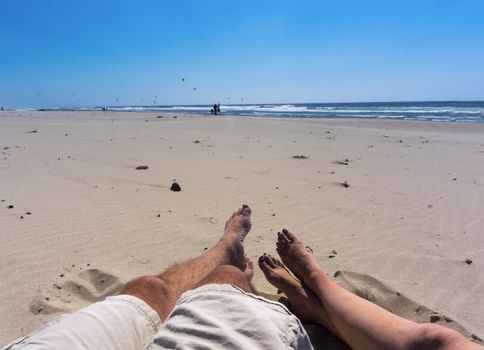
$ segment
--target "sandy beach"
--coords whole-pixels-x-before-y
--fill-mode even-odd
[[[219,239],[229,214],[244,202],[253,209],[253,228],[246,240],[246,252],[253,259],[264,253],[275,254],[275,239],[278,229],[287,228],[299,234],[318,262],[342,285],[394,312],[419,322],[434,322],[459,330],[478,343],[484,335],[484,124],[413,122],[382,120],[280,119],[220,116],[214,117],[159,113],[72,112],[0,112],[0,222],[0,271],[2,304],[0,308],[0,346],[27,333],[62,313],[75,310],[118,291],[123,283],[137,276],[158,273],[173,264],[200,254]],[[257,269],[253,284],[264,295],[276,296],[276,291]],[[180,193],[169,190],[174,180],[182,187]],[[147,170],[135,170],[140,165],[148,166]]]

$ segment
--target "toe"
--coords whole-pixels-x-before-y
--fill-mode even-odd
[[[280,232],[277,233],[278,237],[278,243],[287,243],[288,241],[288,240],[285,234],[284,234]]]
[[[265,255],[263,255],[258,258],[259,266],[264,273],[266,274],[268,272],[269,268],[269,266],[265,258]]]
[[[297,241],[297,237],[292,233],[286,229],[283,229],[282,232],[283,234],[290,243]]]
[[[265,260],[266,260],[268,265],[273,269],[277,267],[276,266],[275,260],[272,256],[268,255],[265,255]]]
[[[244,204],[241,209],[241,213],[248,216],[251,215],[251,210],[249,206],[245,204]]]

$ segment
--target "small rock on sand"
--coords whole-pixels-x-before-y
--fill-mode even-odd
[[[12,205],[8,205],[7,209],[8,207],[8,209],[12,209],[15,207]]]
[[[294,154],[293,159],[309,159],[309,157],[304,155],[295,155]]]
[[[137,170],[145,170],[149,168],[147,165],[139,165],[141,166],[137,166],[136,169]]]
[[[26,132],[28,133],[36,133],[39,131],[35,130],[31,130],[31,131]]]
[[[341,160],[333,161],[332,164],[343,165],[348,165],[349,163],[349,159],[343,159],[345,160]]]
[[[346,188],[349,188],[350,186],[350,185],[347,181],[343,181],[345,182],[341,183],[342,186]]]
[[[177,182],[173,182],[170,188],[171,191],[177,192],[181,191],[181,187],[180,186]]]
[[[471,265],[473,262],[471,259],[467,258],[466,257],[465,262],[469,265]]]

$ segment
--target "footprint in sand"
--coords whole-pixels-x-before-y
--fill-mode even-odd
[[[103,299],[108,296],[117,294],[122,289],[123,285],[117,277],[113,275],[97,269],[89,269],[78,274],[71,279],[65,281],[58,281],[52,285],[52,288],[41,295],[37,296],[30,304],[30,310],[34,315],[43,314],[49,314],[63,312],[69,312],[92,303]]]

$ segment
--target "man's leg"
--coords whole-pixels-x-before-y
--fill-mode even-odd
[[[163,322],[174,307],[177,300],[182,293],[195,287],[219,267],[230,265],[235,270],[241,271],[246,269],[246,262],[243,244],[245,237],[251,229],[251,210],[247,205],[243,205],[227,221],[223,235],[217,244],[199,257],[187,261],[169,268],[158,276],[146,276],[138,278],[128,283],[120,294],[126,294],[135,296],[143,300],[157,312]]]
[[[422,349],[463,350],[484,349],[466,339],[455,331],[439,326],[431,324],[418,324],[395,315],[366,300],[359,297],[334,283],[304,248],[304,244],[293,234],[286,230],[278,233],[277,250],[283,262],[296,276],[307,287],[319,298],[324,310],[323,319],[330,323],[321,325],[334,328],[334,333],[338,336],[355,350],[402,349]]]
[[[253,262],[246,256],[245,258],[246,262],[244,271],[232,265],[223,265],[218,267],[214,270],[199,283],[197,287],[208,284],[230,284],[238,287],[246,292],[253,293],[254,291],[250,283],[254,274]]]

